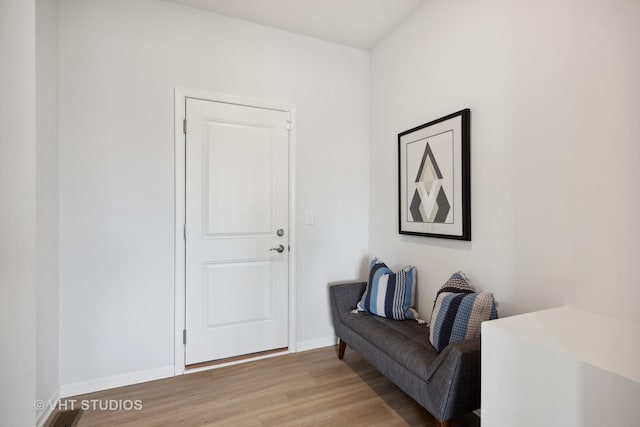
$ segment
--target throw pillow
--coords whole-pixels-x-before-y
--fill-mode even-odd
[[[498,318],[493,295],[489,292],[476,293],[463,272],[458,272],[453,274],[437,294],[432,313],[430,325],[430,342],[439,353],[449,344],[480,336],[480,325],[484,321]]]
[[[397,272],[393,272],[386,264],[374,257],[370,264],[368,281],[365,292],[357,306],[357,311],[365,311],[379,316],[397,320],[418,319],[418,313],[413,308],[415,304],[416,270],[413,266],[407,267]]]

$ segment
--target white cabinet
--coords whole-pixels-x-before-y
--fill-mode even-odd
[[[482,395],[481,410],[483,427],[540,427],[600,427],[604,426],[629,427],[640,426],[640,325],[611,318],[570,307],[561,307],[487,322],[482,324]]]

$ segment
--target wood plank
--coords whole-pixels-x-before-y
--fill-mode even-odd
[[[112,411],[84,410],[77,426],[131,425],[136,426],[178,425],[187,426],[211,425],[216,426],[325,426],[339,425],[360,426],[414,426],[435,427],[436,421],[431,415],[373,368],[354,351],[347,352],[342,361],[336,357],[338,348],[335,346],[304,352],[285,355],[212,370],[74,397],[79,402],[90,399],[107,400],[141,400],[142,410],[116,410]],[[471,414],[451,421],[450,427],[478,427],[480,423],[477,416]]]

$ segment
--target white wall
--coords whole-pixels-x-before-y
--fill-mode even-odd
[[[504,117],[504,35],[503,14],[493,2],[430,1],[372,52],[371,72],[370,223],[370,252],[397,266],[413,264],[418,268],[418,303],[422,316],[429,316],[436,291],[453,272],[463,269],[477,287],[495,291],[500,302],[505,300],[499,292],[510,280],[513,268],[509,234],[504,229],[510,227],[507,160],[504,153],[508,146],[501,124]],[[397,133],[467,107],[471,109],[471,145],[472,243],[412,236],[400,236],[398,232]]]
[[[566,303],[640,323],[640,290],[634,269],[640,249],[640,227],[635,217],[640,207],[640,194],[635,187],[640,180],[640,144],[640,124],[635,112],[640,94],[640,56],[634,54],[640,44],[640,4],[627,0],[555,2],[431,0],[372,52],[371,69],[370,232],[370,252],[396,265],[412,263],[418,267],[420,309],[428,317],[435,293],[453,271],[463,269],[477,288],[494,292],[502,316]],[[472,242],[463,242],[397,235],[397,133],[466,107],[472,110],[471,152]]]
[[[296,104],[297,110],[296,186],[297,254],[297,335],[300,346],[326,342],[332,337],[326,282],[357,278],[367,249],[369,57],[365,52],[286,33],[160,1],[90,1],[70,0],[59,3],[60,33],[60,288],[61,384],[88,388],[135,373],[154,375],[173,366],[174,278],[174,224],[173,89],[177,86]],[[303,215],[309,208],[316,211],[316,226],[304,226]]]
[[[58,84],[57,61],[58,52],[57,45],[57,2],[53,0],[36,0],[36,106],[37,168],[36,172],[37,180],[37,264],[36,268],[37,286],[37,377],[36,397],[40,400],[47,401],[56,397],[59,389],[59,331],[58,244],[58,137],[57,90]],[[42,411],[41,419],[47,416],[48,411]]]
[[[35,424],[36,356],[36,207],[35,60],[35,2],[31,0],[8,0],[0,3],[0,98],[0,317],[0,336],[1,342],[0,361],[2,384],[0,391],[0,410],[3,425],[26,426]]]

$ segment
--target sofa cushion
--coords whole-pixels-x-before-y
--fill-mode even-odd
[[[418,315],[414,308],[415,302],[416,272],[415,267],[407,267],[397,272],[393,272],[381,261],[376,258],[370,262],[369,277],[366,289],[356,308],[360,311],[365,311],[380,316],[396,320],[417,319]]]
[[[483,321],[497,318],[497,311],[492,293],[487,292],[475,293],[464,273],[458,272],[453,275],[438,292],[434,305],[431,318],[429,339],[434,348],[439,352],[451,343],[458,342],[480,336],[480,326]]]
[[[364,312],[345,314],[342,318],[343,324],[374,346],[380,351],[385,353],[395,360],[421,379],[427,380],[432,363],[438,355],[428,340],[429,329],[426,325],[410,320],[398,321],[377,316]]]

